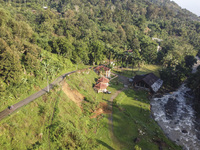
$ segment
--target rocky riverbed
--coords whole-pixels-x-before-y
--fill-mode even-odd
[[[189,88],[188,88],[183,84],[178,90],[172,93],[166,94],[161,97],[156,97],[152,98],[151,103],[151,107],[153,115],[155,119],[168,137],[173,141],[174,141],[179,145],[183,146],[184,149],[189,150],[199,150],[200,148],[200,132],[199,128],[200,124],[200,120],[197,119],[193,107],[194,102],[193,99],[192,93]]]
[[[161,96],[156,96],[151,99],[151,108],[154,118],[163,130],[168,137],[173,141],[174,141],[179,145],[180,145],[186,150],[200,150],[200,116],[198,119],[197,115],[198,116],[194,110],[194,105],[195,105],[193,96],[192,91],[183,84],[179,89],[174,92],[169,93]],[[197,68],[200,64],[200,58],[196,56],[197,62],[193,67],[192,73],[196,72]]]

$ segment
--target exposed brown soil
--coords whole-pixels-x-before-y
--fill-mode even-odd
[[[110,108],[106,102],[102,102],[101,104],[100,102],[98,109],[97,108],[94,112],[94,115],[89,118],[95,118],[100,115],[103,114],[111,114],[112,112]]]
[[[69,85],[65,82],[64,81],[60,84],[62,84],[62,89],[65,94],[74,102],[80,107],[81,107],[81,102],[83,101],[84,97],[83,95],[76,90],[75,89],[71,89]]]

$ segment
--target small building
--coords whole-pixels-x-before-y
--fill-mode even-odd
[[[141,88],[147,90],[147,91],[156,92],[160,89],[163,83],[163,81],[157,77],[157,76],[152,73],[148,73],[150,74],[141,75],[137,75],[133,78],[132,85],[138,88]]]
[[[104,83],[108,85],[109,81],[110,80],[105,77],[101,77],[101,78],[97,80],[97,83],[101,83],[100,82]]]
[[[107,67],[106,67],[103,65],[96,67],[94,70],[98,75],[105,76],[105,77],[110,78],[111,74],[111,69]]]
[[[107,92],[107,87],[109,86],[105,83],[99,82],[101,83],[97,83],[94,87],[94,90],[98,92],[97,93],[103,92]]]

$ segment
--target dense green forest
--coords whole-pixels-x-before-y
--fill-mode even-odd
[[[0,11],[1,15],[0,20],[0,40],[1,44],[0,53],[0,68],[1,96],[9,85],[19,85],[26,81],[27,76],[34,76],[40,78],[44,78],[44,74],[47,72],[52,75],[63,69],[62,61],[66,59],[76,64],[97,64],[101,63],[106,59],[115,59],[119,65],[125,66],[128,64],[139,67],[141,63],[160,64],[164,66],[161,72],[161,78],[165,79],[165,84],[176,88],[188,75],[188,70],[192,63],[196,61],[191,57],[196,55],[200,49],[200,23],[194,20],[192,13],[185,13],[185,10],[174,11],[177,5],[169,1],[165,2],[165,5],[161,5],[162,1],[154,3],[147,1],[106,1],[104,0],[96,1],[19,1],[2,1]],[[57,54],[61,61],[54,61],[49,57],[50,53]],[[123,52],[130,49],[134,51],[130,55]],[[152,37],[162,39],[162,41],[152,40]],[[157,45],[162,47],[161,51],[157,52]],[[54,67],[47,71],[47,65]],[[44,56],[43,51],[47,51],[46,56]]]
[[[1,58],[1,71],[0,73],[1,83],[6,84],[0,87],[5,88],[5,85],[15,84],[19,84],[22,80],[22,76],[27,75],[39,76],[43,73],[37,70],[42,67],[43,57],[41,51],[46,51],[57,54],[66,59],[70,59],[73,63],[94,64],[98,64],[107,58],[110,59],[116,59],[123,65],[128,64],[126,62],[135,66],[141,62],[146,63],[156,63],[161,64],[170,70],[180,69],[185,67],[185,56],[194,56],[200,50],[200,23],[193,20],[191,16],[184,13],[184,10],[176,12],[166,6],[161,6],[145,1],[130,1],[108,1],[104,0],[88,1],[33,1],[19,1],[2,1],[0,10],[1,16],[0,26]],[[128,55],[124,55],[123,51],[132,49],[134,54]],[[158,38],[164,40],[161,42],[156,42],[152,37]],[[162,47],[161,51],[157,52],[157,45]]]
[[[113,60],[118,67],[140,68],[144,64],[160,65],[162,69],[159,71],[161,79],[163,79],[165,88],[170,90],[180,87],[178,86],[190,76],[188,80],[188,84],[194,91],[199,99],[200,81],[200,70],[195,74],[191,75],[191,67],[196,62],[195,56],[200,54],[200,18],[185,9],[183,10],[175,3],[168,0],[92,0],[31,0],[0,0],[0,95],[1,99],[0,104],[0,111],[41,89],[45,86],[47,80],[51,81],[63,73],[77,69],[89,65],[107,64],[113,66],[109,63]],[[82,112],[86,108],[91,106],[96,107],[96,103],[89,99],[85,99],[91,104],[84,103],[83,110],[76,108],[75,104],[65,101],[66,97],[63,93],[57,92],[55,88],[53,92],[49,94],[52,103],[44,104],[42,102],[46,103],[47,95],[43,96],[38,102],[26,107],[40,112],[37,114],[31,111],[29,115],[34,120],[34,116],[39,116],[38,121],[45,119],[43,125],[44,127],[45,147],[51,147],[47,142],[51,140],[54,147],[77,148],[95,148],[96,144],[92,138],[93,127],[102,124],[89,119],[91,112],[85,112],[87,119],[83,119]],[[91,86],[86,89],[94,92],[91,85],[95,83],[96,74],[92,74],[90,80],[86,76],[83,81],[80,75],[69,77],[72,88],[75,84],[77,89],[82,83],[86,88],[88,80]],[[18,143],[17,147],[25,146],[9,136],[4,139],[5,147],[12,148],[9,142]],[[36,136],[33,144],[26,143],[26,148],[33,149],[37,149],[41,145]],[[67,141],[61,141],[59,135],[61,131],[67,131],[62,136],[67,135],[64,139],[72,138],[72,141],[68,141],[69,145],[63,144]],[[25,124],[27,131],[24,135],[32,137],[28,126],[33,123],[27,119]],[[69,110],[57,106],[57,101],[70,104]],[[155,125],[156,133],[148,132],[152,137],[156,137],[160,132]],[[37,124],[34,130],[40,136],[40,124],[34,123]],[[82,92],[93,100],[97,100],[84,90]],[[68,121],[69,128],[59,121],[63,120]],[[15,123],[10,123],[10,131],[14,130]],[[52,115],[45,112],[48,109],[56,113]],[[62,115],[62,119],[58,116],[59,108]],[[74,118],[69,116],[75,111]],[[86,135],[91,129],[92,135]],[[113,86],[120,86],[117,81]],[[51,123],[47,121],[49,118],[52,118]],[[78,120],[84,120],[82,125]],[[82,135],[83,130],[86,130],[85,135]],[[74,80],[79,76],[80,80]],[[84,142],[89,139],[90,143]],[[112,86],[111,90],[116,91]],[[104,117],[104,124],[107,124]],[[22,113],[27,113],[24,109]],[[108,101],[111,97],[107,96]],[[18,118],[13,120],[17,122]],[[5,129],[8,127],[4,124]],[[21,120],[22,124],[25,120]]]
[[[106,59],[114,59],[123,66],[130,64],[136,66],[142,63],[160,64],[164,66],[161,77],[167,76],[175,74],[174,78],[178,78],[177,82],[184,80],[186,76],[183,71],[187,72],[187,67],[191,65],[187,63],[187,57],[195,56],[200,49],[200,23],[193,19],[195,15],[188,15],[184,10],[174,11],[177,5],[172,2],[168,1],[161,5],[162,1],[151,3],[150,1],[132,0],[123,1],[115,0],[111,1],[107,0],[83,1],[78,0],[72,1],[68,0],[34,1],[17,1],[1,1],[0,18],[0,38],[1,46],[0,50],[1,69],[0,73],[1,91],[5,90],[6,86],[20,84],[23,80],[23,76],[43,76],[45,69],[40,72],[42,66],[45,66],[45,58],[47,62],[48,58],[42,55],[43,51],[56,54],[62,58],[67,59],[76,64],[98,64],[102,62]],[[170,80],[165,82],[171,86],[180,85]],[[134,50],[132,54],[124,54],[123,52],[130,49]],[[162,39],[162,42],[156,40],[152,40],[152,37]],[[162,47],[161,51],[157,52],[157,45]],[[176,71],[181,72],[180,77],[176,77]],[[169,82],[175,83],[173,85]],[[199,18],[196,16],[196,20]]]

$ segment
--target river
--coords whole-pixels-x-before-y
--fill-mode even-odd
[[[196,117],[195,112],[192,105],[194,105],[194,98],[192,94],[192,91],[183,84],[179,87],[179,89],[173,92],[166,94],[165,95],[152,98],[151,103],[151,108],[154,118],[163,130],[166,135],[173,141],[182,146],[184,150],[200,150],[200,122]],[[194,65],[193,69],[193,73],[197,72],[196,71],[197,66],[200,65],[200,60],[198,57],[198,63]]]

